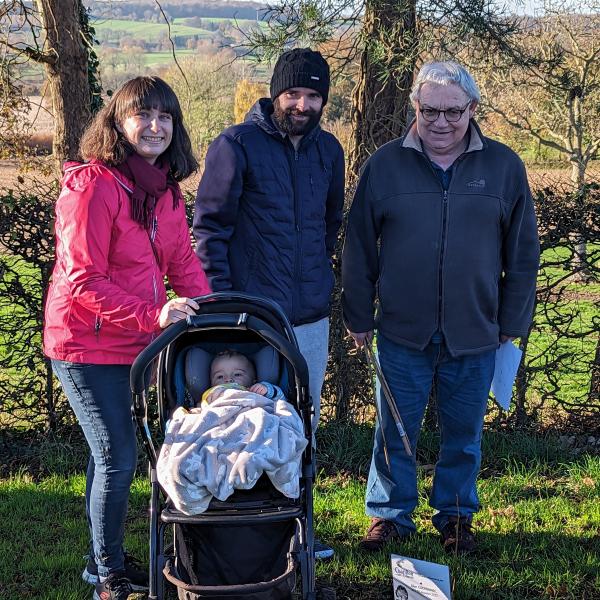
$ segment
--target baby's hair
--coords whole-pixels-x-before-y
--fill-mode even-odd
[[[232,358],[238,358],[248,363],[251,369],[252,378],[256,378],[256,368],[252,360],[244,354],[232,349],[226,349],[217,353],[211,362],[211,367],[218,359],[223,358],[231,359]]]
[[[235,350],[231,349],[226,349],[222,351],[221,351],[215,355],[214,360],[221,357],[233,358],[236,357],[241,357],[247,360],[251,360],[248,357],[241,353]]]

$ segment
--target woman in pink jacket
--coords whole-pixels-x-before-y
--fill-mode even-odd
[[[176,96],[166,83],[157,77],[139,77],[126,82],[99,113],[82,138],[81,153],[86,163],[67,163],[56,208],[56,262],[46,304],[44,338],[44,349],[82,428],[91,451],[86,484],[86,508],[91,537],[90,557],[82,577],[95,586],[94,600],[124,600],[133,589],[146,586],[148,577],[122,549],[129,493],[137,462],[135,427],[131,416],[130,367],[138,353],[165,327],[193,313],[199,307],[192,298],[210,293],[208,282],[191,247],[184,202],[178,183],[198,168]],[[168,301],[164,281],[165,274],[178,296]]]

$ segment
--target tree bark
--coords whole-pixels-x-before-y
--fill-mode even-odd
[[[575,224],[579,231],[575,231],[573,236],[574,250],[574,255],[571,267],[575,275],[576,280],[582,282],[588,282],[592,277],[590,270],[587,265],[587,241],[583,231],[585,224],[579,220]],[[577,160],[571,160],[571,180],[575,188],[579,207],[582,214],[585,207],[587,192],[585,184],[585,177],[587,164],[578,156]]]
[[[352,140],[349,161],[349,176],[357,176],[364,161],[381,145],[400,136],[405,128],[410,104],[409,99],[417,53],[415,0],[367,0],[362,30],[364,40],[359,79],[353,93],[353,102],[351,114],[352,128]]]
[[[53,110],[54,123],[53,156],[57,175],[61,175],[62,163],[66,160],[79,158],[79,141],[90,119],[91,100],[88,77],[88,53],[80,29],[80,15],[81,5],[80,0],[36,0],[36,5],[41,16],[43,27],[46,33],[46,52],[52,59],[44,63]]]

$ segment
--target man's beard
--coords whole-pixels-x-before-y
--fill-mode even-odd
[[[282,132],[292,136],[299,136],[308,134],[320,121],[322,114],[322,109],[318,111],[312,110],[301,111],[294,109],[282,109],[277,97],[274,102],[274,111],[272,116],[277,126]],[[310,118],[304,123],[294,123],[292,119],[292,115],[299,116],[307,116]]]

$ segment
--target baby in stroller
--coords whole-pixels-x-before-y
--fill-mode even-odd
[[[157,465],[158,480],[176,508],[186,515],[199,514],[207,509],[213,497],[223,502],[237,489],[250,489],[264,472],[276,489],[289,498],[296,498],[299,494],[299,477],[302,453],[307,445],[302,420],[292,405],[287,402],[280,388],[269,382],[256,382],[255,367],[246,356],[235,351],[227,350],[216,355],[210,365],[210,386],[204,393],[199,407],[188,409],[180,407],[175,410],[167,426]]]
[[[218,398],[228,389],[246,389],[251,392],[261,395],[274,400],[285,399],[284,395],[281,389],[275,385],[265,381],[256,383],[256,372],[252,361],[243,354],[233,350],[229,349],[218,353],[212,361],[210,368],[210,386],[202,395],[202,404],[209,404]]]

